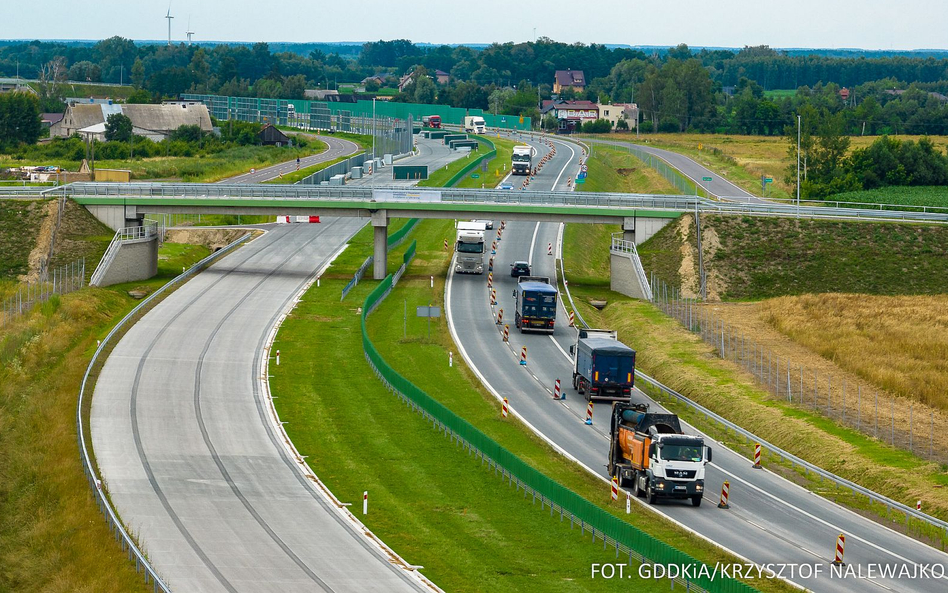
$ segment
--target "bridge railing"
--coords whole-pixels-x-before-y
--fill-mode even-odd
[[[239,200],[255,200],[246,207],[260,207],[263,200],[284,207],[311,208],[315,206],[332,206],[332,202],[341,203],[339,207],[352,208],[352,202],[364,202],[374,209],[385,203],[416,203],[419,209],[432,208],[432,204],[469,204],[530,206],[627,209],[643,209],[712,214],[859,220],[905,221],[948,224],[948,212],[897,210],[871,208],[803,206],[765,202],[748,203],[716,202],[693,196],[583,192],[496,190],[461,188],[419,189],[407,190],[403,187],[366,187],[239,184],[88,183],[82,182],[56,188],[57,195],[65,195],[90,203],[97,198],[117,200],[137,199],[138,206],[162,206],[161,201],[145,204],[141,202],[154,198],[168,198],[168,206],[183,205],[169,200],[188,200],[191,206],[200,206],[202,201],[207,201],[208,205],[221,206],[220,200],[227,200],[226,206],[240,206]]]

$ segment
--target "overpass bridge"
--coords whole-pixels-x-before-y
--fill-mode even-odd
[[[75,183],[44,191],[45,195],[67,196],[89,209],[92,214],[114,229],[138,225],[147,213],[296,215],[368,218],[375,229],[375,261],[385,270],[387,229],[389,218],[494,219],[557,222],[622,224],[625,240],[640,244],[672,220],[685,213],[843,220],[857,220],[948,224],[948,210],[921,211],[783,204],[771,202],[723,202],[692,196],[556,191],[532,191],[483,189],[220,184],[153,183]]]

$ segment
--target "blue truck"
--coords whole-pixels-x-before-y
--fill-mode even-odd
[[[516,300],[515,309],[515,320],[516,326],[523,333],[527,331],[535,331],[553,333],[554,329],[557,305],[557,290],[551,285],[549,277],[527,276],[520,276],[513,294]]]
[[[580,329],[576,344],[570,347],[570,354],[574,357],[573,387],[589,401],[596,399],[622,401],[630,401],[634,384],[636,351],[617,340],[617,331],[596,329]]]

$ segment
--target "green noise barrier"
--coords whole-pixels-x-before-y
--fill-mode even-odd
[[[366,297],[362,310],[361,327],[364,353],[369,364],[386,387],[417,411],[437,429],[503,478],[511,485],[516,484],[517,490],[523,489],[525,497],[532,494],[534,505],[538,498],[542,509],[548,507],[551,517],[558,512],[561,521],[570,520],[571,527],[578,524],[584,535],[588,529],[594,541],[601,539],[604,549],[615,549],[616,558],[627,558],[630,565],[635,561],[645,564],[658,564],[688,573],[675,579],[690,591],[705,591],[711,593],[742,593],[756,591],[751,587],[731,577],[714,572],[716,567],[704,564],[600,508],[533,468],[399,374],[382,357],[369,338],[366,323],[367,317],[392,290],[397,279],[390,275]]]
[[[479,158],[472,158],[472,162],[467,165],[450,178],[444,185],[446,187],[453,187],[475,168],[479,166],[484,161],[488,161],[494,158],[497,154],[495,145],[489,140],[485,138],[475,138],[479,142],[489,145],[490,150]]]

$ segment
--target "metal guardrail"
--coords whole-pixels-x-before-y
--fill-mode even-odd
[[[865,496],[870,500],[884,505],[890,510],[894,509],[904,514],[907,522],[910,517],[944,530],[948,536],[948,522],[929,515],[871,490],[819,467],[788,452],[728,420],[636,369],[635,373],[641,380],[665,394],[676,399],[724,427],[742,436],[752,442],[760,443],[762,447],[781,458],[839,486],[850,489],[852,493]],[[567,297],[578,321],[585,327],[589,326],[576,308],[568,287],[561,258],[560,268]]]
[[[202,260],[154,292],[141,302],[120,321],[99,344],[88,365],[82,381],[78,397],[76,421],[81,460],[83,468],[100,510],[105,516],[110,529],[128,553],[129,560],[135,560],[136,571],[143,570],[146,585],[151,580],[155,592],[171,593],[169,587],[158,575],[121,522],[104,491],[103,485],[92,464],[83,424],[83,405],[86,388],[91,374],[101,353],[106,349],[110,342],[138,313],[166,290],[199,272],[216,259],[221,257],[247,240],[251,234],[247,234]]]
[[[621,233],[613,233],[610,251],[630,255],[636,275],[642,287],[646,299],[650,301],[653,299],[651,287],[636,249],[635,242],[626,240],[621,238]]]

